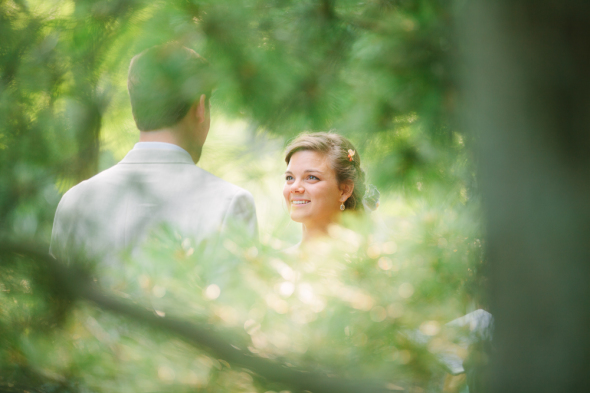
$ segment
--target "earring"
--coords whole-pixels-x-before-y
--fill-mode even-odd
[[[344,203],[341,203],[340,208],[341,211],[344,211],[345,210],[345,206]]]

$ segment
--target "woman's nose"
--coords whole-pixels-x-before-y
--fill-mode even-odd
[[[304,190],[300,182],[298,181],[296,181],[291,184],[291,193],[303,193],[304,191]]]

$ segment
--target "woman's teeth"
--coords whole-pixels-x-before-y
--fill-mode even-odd
[[[306,204],[310,202],[311,201],[301,201],[297,200],[299,201],[292,201],[292,204],[299,205]]]

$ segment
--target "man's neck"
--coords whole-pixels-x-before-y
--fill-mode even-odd
[[[182,141],[180,140],[178,132],[176,130],[168,128],[163,129],[150,131],[140,131],[139,142],[161,142],[173,144],[184,148],[182,145]]]
[[[186,138],[182,138],[182,133],[177,128],[164,128],[159,130],[147,131],[140,131],[139,142],[160,142],[173,144],[180,147],[189,153],[194,162],[198,164],[201,154],[201,147],[196,146],[195,144],[191,144]]]

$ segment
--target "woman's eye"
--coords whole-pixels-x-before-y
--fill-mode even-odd
[[[286,181],[290,181],[293,180],[293,177],[289,175],[286,176]]]
[[[319,180],[319,178],[315,176],[311,175],[309,175],[308,179],[313,180]]]

